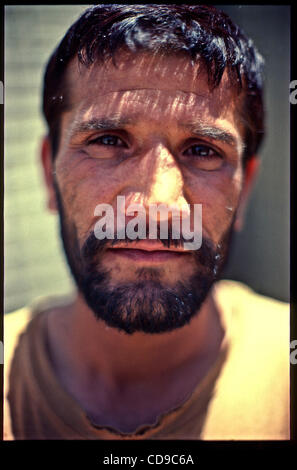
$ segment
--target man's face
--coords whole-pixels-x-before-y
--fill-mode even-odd
[[[62,115],[60,145],[55,161],[55,184],[62,229],[62,235],[67,258],[79,288],[97,317],[103,319],[110,325],[130,333],[137,331],[155,332],[168,331],[184,325],[197,313],[224,264],[243,182],[242,158],[242,134],[235,106],[235,96],[225,75],[219,87],[213,91],[209,90],[205,74],[199,72],[199,65],[192,66],[187,58],[180,56],[164,56],[142,53],[134,55],[123,54],[118,57],[116,68],[112,63],[93,65],[89,70],[73,61],[68,70],[68,81],[71,109]],[[196,251],[184,251],[182,243],[178,245],[169,242],[167,246],[156,240],[128,242],[96,239],[94,229],[98,217],[94,216],[95,206],[103,203],[111,205],[117,215],[117,196],[125,196],[126,206],[135,203],[142,204],[148,213],[150,204],[162,204],[180,206],[202,204],[202,247]]]

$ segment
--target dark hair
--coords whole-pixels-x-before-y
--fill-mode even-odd
[[[201,60],[208,74],[209,85],[214,88],[218,86],[226,68],[232,84],[239,91],[245,92],[241,113],[245,127],[245,146],[244,161],[256,153],[264,135],[264,114],[262,94],[263,90],[262,68],[264,60],[252,43],[225,13],[210,5],[156,4],[133,5],[103,4],[94,6],[86,10],[69,29],[48,62],[44,76],[43,111],[48,124],[53,154],[57,153],[60,136],[60,122],[61,114],[69,105],[65,76],[65,72],[70,61],[76,56],[87,68],[96,61],[102,61],[110,58],[114,59],[117,51],[126,48],[133,53],[143,50],[171,53],[183,52],[187,54],[192,62]]]

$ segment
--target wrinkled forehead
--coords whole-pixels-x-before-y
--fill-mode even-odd
[[[224,72],[220,85],[214,89],[210,87],[207,74],[202,62],[192,63],[189,58],[181,53],[177,54],[166,54],[142,52],[136,54],[122,52],[116,56],[115,61],[109,59],[103,63],[95,63],[87,67],[75,59],[70,63],[66,75],[69,105],[83,113],[100,104],[101,99],[106,108],[107,101],[109,109],[104,111],[121,113],[127,111],[128,104],[130,111],[141,109],[144,114],[148,115],[154,111],[165,119],[169,118],[179,112],[181,117],[184,112],[202,114],[208,114],[216,119],[232,114],[239,105],[240,98],[230,81],[227,72]]]
[[[160,89],[200,94],[220,101],[233,99],[237,94],[228,76],[227,71],[224,72],[220,85],[212,91],[209,85],[206,71],[202,61],[192,63],[189,57],[181,53],[173,54],[142,52],[134,54],[127,52],[121,52],[115,56],[114,61],[110,58],[103,62],[96,62],[89,67],[81,64],[76,57],[69,64],[66,75],[67,83],[70,88],[73,98],[83,96],[92,90],[99,94],[113,91],[117,89],[131,89],[135,88]],[[81,87],[84,83],[88,87]]]

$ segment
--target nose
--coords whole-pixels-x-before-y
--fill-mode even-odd
[[[159,143],[154,146],[148,153],[145,160],[144,170],[146,173],[144,193],[144,205],[148,206],[152,204],[164,204],[181,208],[187,203],[184,196],[184,178],[179,163],[169,149],[163,144]]]

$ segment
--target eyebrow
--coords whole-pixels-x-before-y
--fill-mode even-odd
[[[205,137],[215,141],[219,141],[235,147],[239,146],[242,150],[244,147],[243,141],[239,135],[238,137],[231,133],[221,128],[213,126],[209,126],[199,122],[199,123],[182,124],[182,126],[188,130],[193,134],[197,135],[199,137]]]
[[[75,124],[71,130],[70,136],[71,138],[78,134],[90,131],[99,130],[116,130],[130,124],[135,121],[133,118],[127,118],[116,116],[105,118],[95,118],[88,121]]]
[[[184,123],[180,126],[200,138],[206,137],[212,140],[222,142],[234,147],[239,147],[242,151],[245,147],[245,146],[240,136],[238,137],[227,131],[219,127],[206,125],[200,122],[193,122],[189,123]],[[95,118],[88,121],[75,124],[74,125],[71,131],[71,138],[78,134],[90,131],[99,130],[116,130],[124,127],[137,121],[137,116],[127,117],[114,115],[110,117]]]

